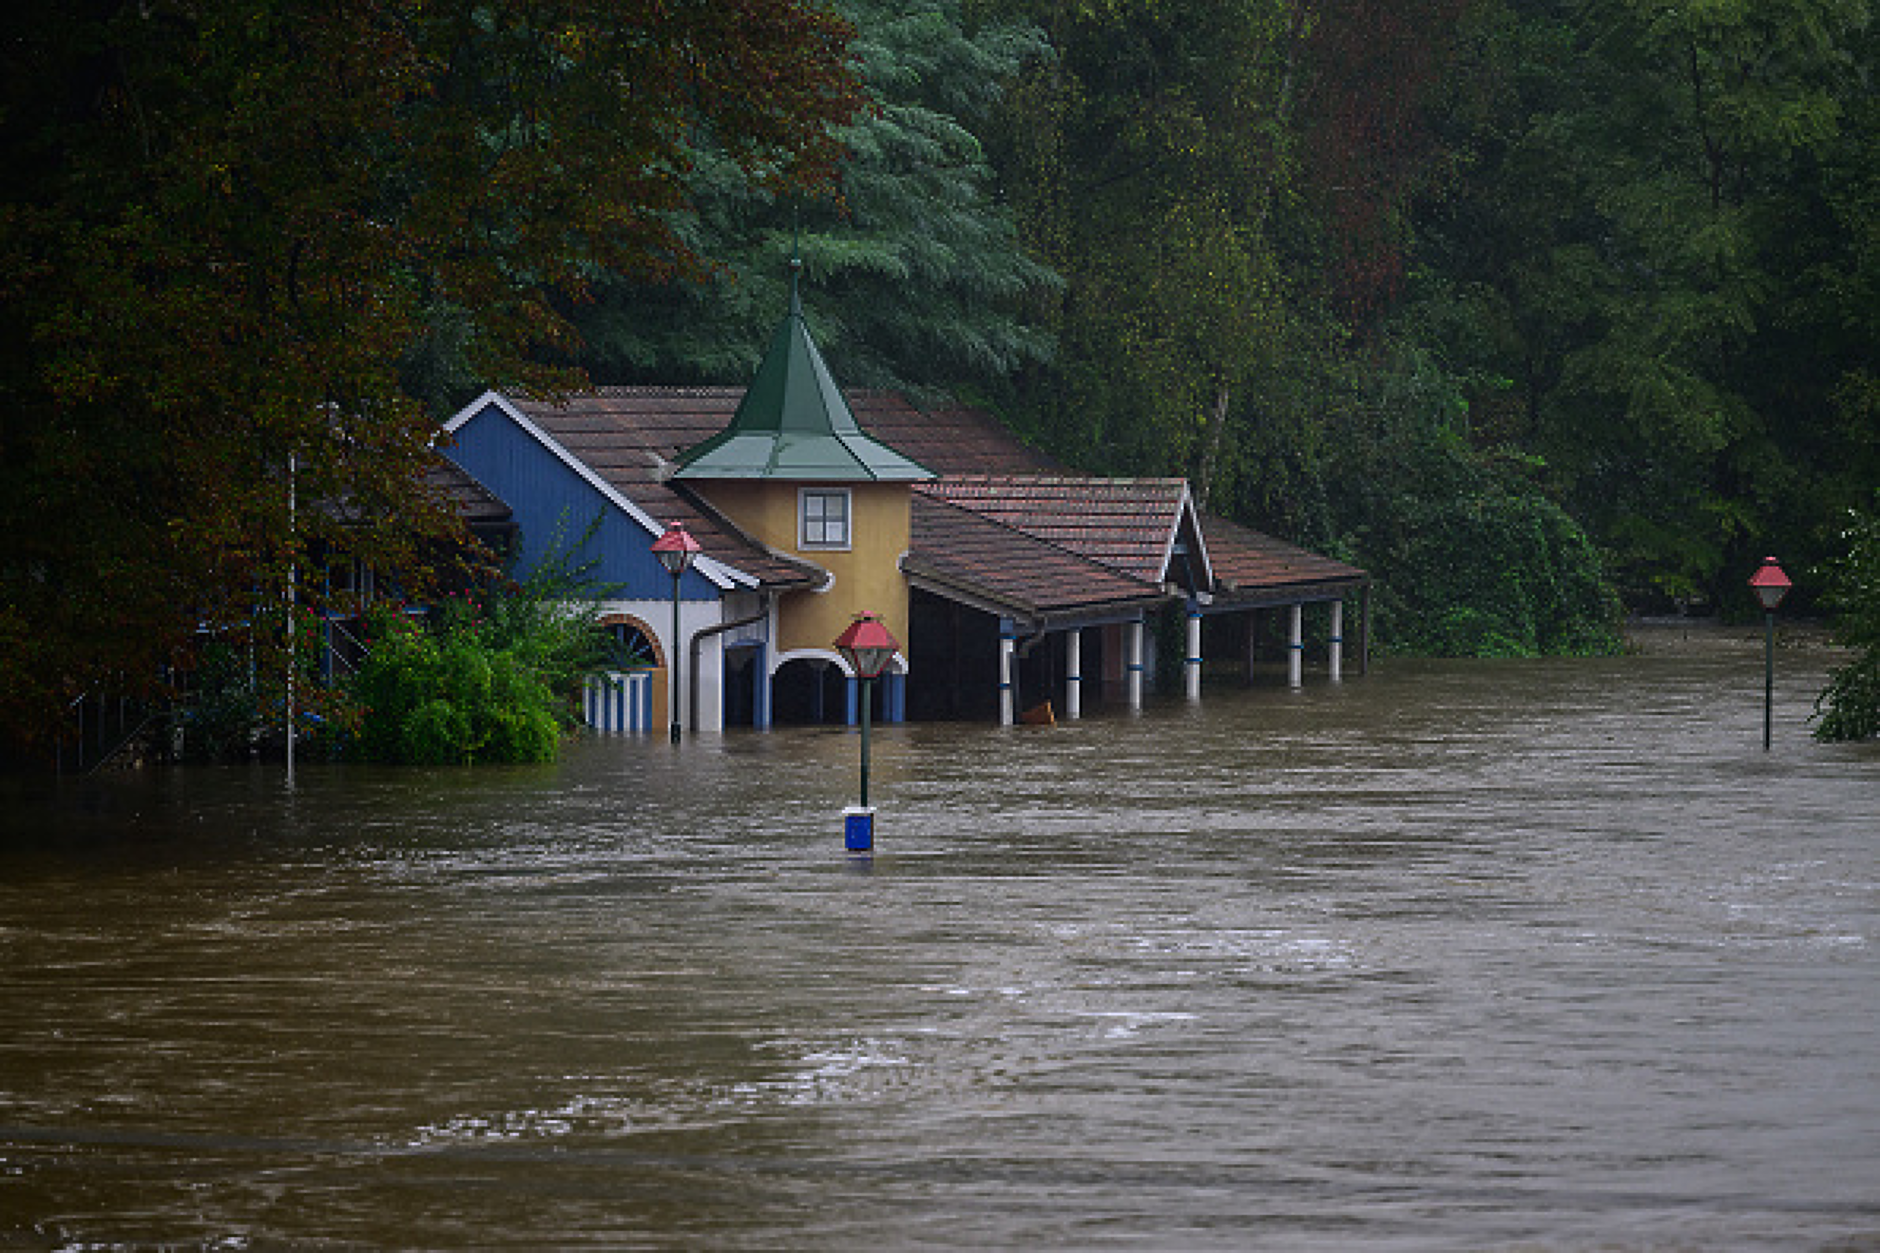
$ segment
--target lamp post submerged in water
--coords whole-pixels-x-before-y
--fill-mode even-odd
[[[850,851],[867,851],[872,848],[874,811],[868,801],[872,682],[884,670],[900,646],[876,614],[863,611],[834,643],[860,682],[859,696],[861,729],[859,805],[844,810],[845,847]]]
[[[1792,586],[1791,581],[1781,569],[1775,557],[1770,556],[1748,582],[1765,610],[1766,620],[1764,750],[1769,751],[1771,745],[1773,697],[1773,669],[1775,626],[1775,611]]]
[[[670,692],[670,737],[672,743],[678,744],[682,737],[680,717],[680,580],[702,548],[680,522],[670,522],[664,534],[654,541],[650,549],[672,577],[672,607],[673,627],[669,652]]]

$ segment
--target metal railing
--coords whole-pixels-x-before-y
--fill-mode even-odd
[[[54,741],[55,775],[90,774],[101,768],[136,743],[152,728],[168,718],[170,710],[152,707],[146,702],[122,696],[114,698],[87,693],[74,698],[66,708],[76,716],[77,734],[68,742],[63,736]],[[97,708],[95,718],[87,718],[87,710],[93,706]],[[116,727],[111,726],[113,704],[116,708]]]

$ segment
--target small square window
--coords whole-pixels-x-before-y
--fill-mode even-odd
[[[851,543],[850,524],[850,493],[845,489],[805,489],[800,494],[799,523],[799,547],[805,549],[848,549]]]

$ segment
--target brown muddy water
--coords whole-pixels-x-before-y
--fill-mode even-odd
[[[1782,651],[1774,751],[1761,751],[1761,635],[1666,630],[1619,660],[1382,664],[1341,684],[1210,688],[1205,700],[1035,730],[952,725],[877,728],[872,794],[882,814],[873,858],[843,853],[839,812],[854,790],[857,737],[834,729],[576,744],[555,767],[425,771],[306,767],[290,795],[277,768],[181,770],[8,795],[0,832],[0,1248],[1017,1248],[1571,1250],[1880,1249],[1880,746],[1818,746],[1804,723],[1830,654],[1810,645]]]

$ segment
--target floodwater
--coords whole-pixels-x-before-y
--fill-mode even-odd
[[[1210,689],[1205,700],[1046,728],[878,727],[871,794],[882,814],[873,858],[844,854],[839,809],[853,800],[858,738],[834,729],[576,744],[555,767],[424,772],[309,766],[288,796],[277,768],[181,771],[68,785],[52,800],[10,796],[0,838],[0,1247],[861,1249],[984,1248],[1667,1250],[1880,1248],[1880,746],[1815,745],[1804,723],[1830,654],[1815,646],[1782,651],[1774,751],[1761,751],[1762,639],[1659,630],[1638,656],[1594,661],[1384,663],[1341,684]]]

